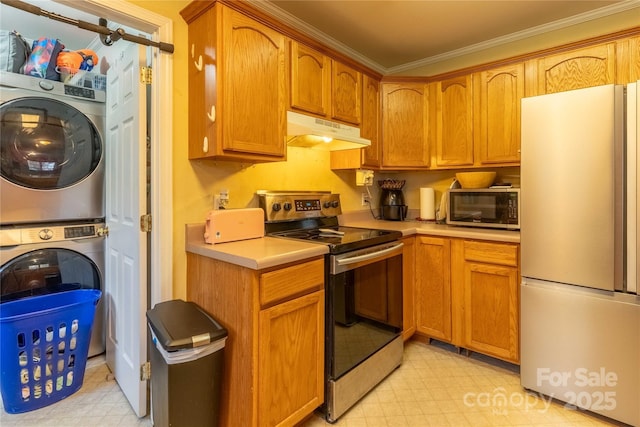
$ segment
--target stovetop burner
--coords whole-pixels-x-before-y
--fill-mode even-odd
[[[265,230],[267,235],[289,239],[304,240],[309,242],[328,245],[331,254],[339,254],[397,240],[402,237],[402,233],[397,231],[383,230],[339,226],[337,215],[341,214],[341,206],[338,194],[333,194],[327,191],[311,192],[298,191],[294,192],[277,192],[263,191],[258,193],[260,206],[265,212]]]

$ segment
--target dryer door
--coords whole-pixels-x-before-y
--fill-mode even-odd
[[[65,103],[52,99],[40,97],[25,97],[6,102],[0,106],[0,133],[1,177],[21,187],[39,190],[51,190],[69,187],[85,179],[98,167],[103,151],[100,135],[91,121],[77,109]]]
[[[101,290],[101,272],[94,262],[81,253],[72,250],[60,248],[51,248],[30,251],[16,257],[7,262],[0,267],[0,303],[19,299],[27,297],[78,289],[92,289]]]

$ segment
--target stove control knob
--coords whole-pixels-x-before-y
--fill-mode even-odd
[[[331,202],[331,207],[333,208],[337,208],[339,206],[339,202],[336,200],[335,200]]]
[[[281,204],[277,202],[275,202],[274,204],[273,202],[272,209],[273,211],[277,212],[281,210]]]
[[[285,202],[283,206],[284,210],[286,211],[290,211],[292,207],[292,204],[289,202]]]
[[[329,208],[331,207],[331,203],[330,201],[326,201],[323,203],[323,207],[325,208]]]

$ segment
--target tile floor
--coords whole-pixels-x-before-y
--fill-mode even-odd
[[[402,365],[333,425],[341,427],[450,426],[537,426],[603,426],[620,425],[581,411],[567,409],[560,404],[525,393],[520,386],[517,367],[479,355],[460,355],[451,347],[435,342],[431,346],[419,341],[410,341],[406,346]],[[35,411],[13,415],[1,411],[0,422],[1,427],[70,426],[123,426],[153,426],[148,417],[137,419],[116,383],[112,378],[103,357],[97,356],[88,361],[83,385],[80,391],[57,403]],[[299,427],[315,427],[328,425],[319,414],[313,414]],[[506,403],[498,404],[500,395],[506,397]]]

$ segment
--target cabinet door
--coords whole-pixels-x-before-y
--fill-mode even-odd
[[[332,118],[338,120],[358,126],[361,121],[362,76],[360,72],[348,66],[337,61],[333,60],[332,65],[331,99],[332,101]]]
[[[436,158],[435,167],[468,166],[473,165],[472,104],[472,79],[470,75],[433,83],[436,106],[435,139]]]
[[[416,325],[417,331],[431,337],[450,342],[452,338],[450,263],[450,240],[446,238],[441,238],[418,236],[416,242],[416,289],[415,293]]]
[[[190,159],[211,157],[216,154],[214,147],[217,129],[217,122],[210,119],[212,111],[215,111],[217,99],[216,92],[216,43],[218,23],[216,13],[217,9],[213,7],[208,9],[194,21],[189,24],[189,30],[188,34],[190,59],[188,63],[189,99],[188,105],[189,111],[189,145],[188,154]]]
[[[406,342],[416,331],[415,297],[416,287],[415,285],[416,253],[415,237],[408,237],[401,239],[404,245],[403,250],[403,338]]]
[[[290,96],[290,108],[304,111],[324,117],[328,116],[331,79],[331,60],[326,56],[310,48],[291,40],[291,50],[290,54],[291,62]]]
[[[638,36],[616,41],[616,73],[617,71],[616,82],[619,84],[631,83],[640,80],[640,36]]]
[[[453,286],[462,288],[462,346],[466,348],[516,363],[519,363],[519,266],[518,245],[464,240],[461,256],[464,261],[455,265],[463,265],[462,283],[456,282]]]
[[[609,43],[544,57],[537,60],[537,94],[540,95],[615,83],[615,43]]]
[[[258,393],[258,426],[293,426],[305,418],[324,402],[324,289],[261,311],[259,316]]]
[[[363,95],[362,110],[361,137],[371,140],[371,145],[363,150],[363,165],[371,167],[380,167],[380,85],[379,81],[367,75],[363,75]]]
[[[520,136],[521,100],[524,96],[524,64],[520,63],[481,72],[474,74],[474,148],[477,156],[476,164],[490,166],[507,164],[512,165],[520,163]]]
[[[382,143],[382,161],[384,167],[403,168],[425,168],[429,166],[429,153],[428,136],[429,114],[427,86],[423,84],[402,84],[382,83],[382,130],[383,134]]]
[[[518,322],[518,275],[517,268],[471,262],[466,262],[464,276],[464,347],[517,363],[518,359]]]
[[[223,20],[224,52],[219,52],[218,69],[221,73],[219,85],[222,89],[223,104],[218,114],[218,119],[222,121],[224,127],[223,138],[223,151],[257,154],[282,158],[286,155],[284,141],[286,122],[286,43],[283,35],[239,13],[229,9],[221,9],[225,14]]]

